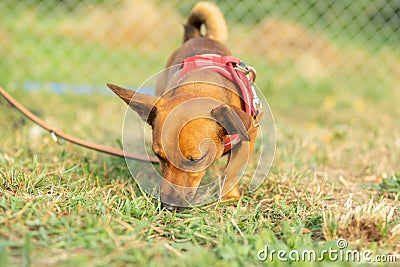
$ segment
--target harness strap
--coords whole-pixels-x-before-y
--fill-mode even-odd
[[[229,135],[225,141],[224,147],[224,151],[223,154],[224,154],[231,150],[234,146],[240,142],[240,139],[239,134],[232,134],[234,135]]]
[[[202,54],[186,58],[181,65],[182,71],[178,80],[177,84],[181,83],[183,79],[188,73],[197,69],[206,69],[213,70],[222,75],[229,80],[233,82],[240,88],[241,98],[243,99],[246,113],[253,117],[256,115],[257,111],[261,107],[259,99],[254,89],[253,83],[255,78],[255,71],[253,68],[249,67],[242,62],[239,59],[232,56],[223,56],[216,54]]]
[[[258,125],[257,117],[261,108],[260,101],[255,91],[254,85],[253,85],[255,77],[255,71],[253,68],[246,65],[237,58],[230,56],[223,56],[216,54],[203,54],[197,55],[185,59],[181,65],[182,71],[177,83],[179,85],[187,74],[192,71],[199,69],[205,69],[212,70],[222,75],[229,80],[235,83],[240,89],[241,97],[244,103],[244,111],[256,121],[256,128]],[[233,148],[240,140],[239,134],[234,134],[228,136],[225,142],[224,149],[224,154]]]
[[[47,124],[42,120],[36,116],[8,94],[1,86],[0,88],[0,94],[14,107],[19,111],[26,117],[36,124],[50,133],[53,140],[56,142],[60,143],[57,137],[59,137],[63,140],[65,140],[80,146],[95,150],[101,152],[115,156],[123,157],[143,162],[155,163],[159,163],[158,157],[151,156],[135,153],[124,152],[123,150],[87,141],[85,141],[69,135],[52,127]]]

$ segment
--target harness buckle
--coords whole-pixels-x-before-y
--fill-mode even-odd
[[[250,80],[254,82],[256,77],[256,71],[254,67],[246,65],[245,63],[241,61],[240,63],[235,65],[235,69],[236,69],[247,75],[249,79]]]
[[[255,110],[262,109],[262,105],[258,96],[255,90],[253,83],[250,85],[253,95],[253,97],[252,104]]]
[[[245,63],[241,61],[240,63],[235,65],[235,68],[240,71],[246,74],[247,75],[248,75],[250,71],[248,67]]]
[[[254,82],[256,78],[256,70],[255,68],[251,66],[247,66],[249,70],[249,74],[247,75],[250,75],[250,80]]]

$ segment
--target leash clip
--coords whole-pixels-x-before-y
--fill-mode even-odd
[[[56,143],[60,145],[64,145],[65,144],[65,140],[62,138],[58,138],[55,132],[54,131],[50,131],[50,133],[52,140]]]

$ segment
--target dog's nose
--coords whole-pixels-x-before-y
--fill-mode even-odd
[[[185,208],[186,207],[182,207],[174,205],[169,204],[162,202],[161,203],[161,207],[166,209],[170,211],[175,211],[179,212],[184,210]]]

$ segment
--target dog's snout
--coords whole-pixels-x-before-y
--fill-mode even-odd
[[[179,212],[184,210],[185,208],[186,207],[182,207],[166,203],[162,202],[161,203],[161,207],[166,209],[167,210],[171,211],[175,211]]]

